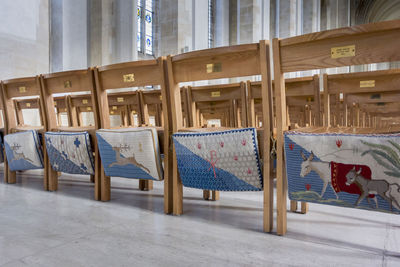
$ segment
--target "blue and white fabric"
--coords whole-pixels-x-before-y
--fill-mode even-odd
[[[155,128],[147,127],[141,127],[139,128],[131,128],[114,130],[104,129],[98,130],[96,133],[100,155],[106,176],[112,176],[139,179],[158,180],[162,180],[163,176],[157,131]]]
[[[53,170],[72,174],[93,175],[94,173],[94,162],[93,155],[90,143],[90,137],[88,132],[46,132],[45,135],[46,147],[51,166],[52,166]]]
[[[20,132],[9,134],[4,137],[4,144],[8,163],[10,171],[18,171],[34,169],[42,169],[44,165],[43,164],[43,157],[39,137],[37,132],[33,130],[28,131]]]
[[[173,138],[180,177],[184,186],[188,187],[211,190],[226,191],[260,191],[263,187],[263,179],[257,141],[257,133],[255,128],[245,128],[225,131],[205,132],[181,132],[173,134]]]

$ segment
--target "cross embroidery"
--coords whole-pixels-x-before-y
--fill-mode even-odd
[[[212,169],[211,168],[213,169],[214,177],[215,179],[216,177],[215,166],[217,162],[218,161],[216,152],[215,150],[211,150],[210,152],[210,156],[211,156],[210,160],[206,160],[210,163],[210,166],[208,170],[208,171]],[[214,158],[215,156],[215,160],[214,162]]]
[[[75,145],[78,149],[79,147],[79,146],[81,143],[78,139],[77,137],[74,142]]]

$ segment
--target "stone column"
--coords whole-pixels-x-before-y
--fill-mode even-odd
[[[192,49],[195,50],[205,49],[208,48],[208,38],[209,40],[208,32],[209,34],[208,27],[208,1],[198,1],[192,0],[192,38],[193,43],[192,44]]]
[[[63,70],[63,23],[62,0],[51,0],[50,3],[50,35],[51,39],[50,44],[50,72],[58,72]]]
[[[229,10],[230,12],[229,0],[218,0],[216,1],[215,2],[215,14],[216,14],[215,18],[214,31],[214,47],[226,46],[229,45],[229,27],[230,29],[229,20]]]
[[[67,70],[87,68],[88,64],[87,60],[88,56],[87,51],[88,30],[87,25],[87,1],[83,0],[70,0],[68,1],[63,1],[62,6],[62,18],[63,28],[62,32],[63,36],[62,40],[63,70]]]

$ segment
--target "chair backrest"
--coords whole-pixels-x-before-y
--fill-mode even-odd
[[[54,102],[57,118],[57,124],[58,126],[62,126],[62,116],[63,114],[66,115],[67,119],[67,125],[69,126],[73,125],[71,121],[71,118],[70,113],[71,115],[70,105],[68,105],[69,101],[69,95],[64,95],[66,96],[60,96],[54,97]]]
[[[109,109],[109,105],[106,90],[126,88],[150,86],[160,85],[161,89],[161,95],[165,95],[165,86],[163,58],[160,58],[155,60],[149,60],[123,63],[110,65],[97,68],[95,70],[96,87],[98,91],[98,100],[102,109],[100,110],[101,128],[110,128]],[[138,102],[129,104],[132,105],[140,105],[140,95],[136,92],[131,92],[132,98],[136,96],[139,97]],[[142,113],[140,108],[139,110],[140,124],[143,124]]]
[[[349,125],[360,126],[360,111],[365,117],[365,112],[371,113],[373,116],[378,115],[386,117],[392,116],[396,111],[395,107],[390,107],[390,105],[383,105],[383,103],[394,103],[400,100],[400,94],[396,92],[400,82],[400,69],[385,70],[364,72],[324,75],[326,87],[325,91],[330,95],[336,95],[336,99],[339,99],[339,94],[343,94],[343,104],[337,106],[335,117],[343,116],[341,125]],[[348,110],[352,111],[349,119]],[[366,119],[364,117],[362,121]]]
[[[321,124],[320,114],[321,110],[320,103],[319,74],[314,76],[285,79],[287,110],[288,110],[287,117],[290,118],[290,122],[298,123],[299,125],[303,125],[307,122],[308,124],[317,125]],[[249,111],[248,116],[249,124],[254,127],[259,126],[256,119],[261,109],[261,91],[260,82],[255,82],[247,81],[248,95],[248,109]],[[274,82],[272,82],[272,87],[274,92]]]
[[[31,101],[34,102],[38,101],[37,98],[40,97],[41,88],[39,75],[34,77],[20,78],[2,81],[2,96],[4,109],[3,109],[5,117],[6,134],[12,133],[13,131],[17,130],[23,125],[18,125],[17,116],[16,118],[15,110],[16,110],[14,98],[23,97],[32,97]],[[39,100],[39,111],[43,128],[46,130],[48,126],[47,121],[43,119],[45,115],[44,109],[40,107],[43,103]],[[22,119],[22,114],[20,114]]]
[[[40,115],[41,111],[40,110],[40,99],[38,96],[37,98],[31,99],[14,99],[14,103],[16,118],[18,127],[19,126],[23,126],[25,123],[24,124],[23,110],[38,110]],[[40,124],[43,125],[43,121],[40,121]],[[41,116],[40,119],[42,119]]]
[[[94,83],[93,68],[84,70],[68,71],[49,74],[45,74],[41,76],[42,92],[43,100],[46,111],[47,120],[50,131],[55,130],[67,130],[67,127],[62,127],[57,125],[56,115],[53,94],[84,92],[90,91],[90,98],[86,99],[88,105],[94,113],[94,128],[98,129],[100,125],[98,114],[98,108]],[[72,125],[69,125],[69,130],[79,127],[78,123],[71,118]],[[67,104],[71,110],[75,105],[71,104],[74,98],[70,97]]]
[[[287,129],[285,84],[284,73],[290,72],[329,68],[374,63],[396,61],[400,60],[400,53],[398,53],[400,28],[400,20],[397,20],[363,25],[359,25],[351,27],[325,31],[284,39],[274,39],[273,43],[274,73],[277,126],[277,184],[278,234],[286,234],[286,202],[287,188],[285,180],[283,153],[283,131]],[[330,123],[330,108],[329,93],[324,94],[324,105],[325,113],[324,120],[327,127]]]
[[[239,83],[225,84],[198,86],[188,86],[187,92],[188,106],[190,110],[191,121],[193,121],[193,127],[202,127],[201,116],[207,116],[207,119],[221,119],[221,126],[230,127],[247,127],[247,121],[246,90],[246,86],[244,82]]]
[[[140,93],[140,100],[141,106],[140,104],[141,109],[140,112],[142,116],[141,118],[141,122],[145,125],[150,125],[150,116],[154,114],[155,120],[156,127],[157,126],[162,126],[162,100],[161,91],[159,90],[141,90]]]
[[[135,91],[133,92],[120,92],[112,93],[108,94],[108,100],[110,112],[110,116],[119,115],[121,118],[121,125],[125,127],[129,126],[133,126],[137,123],[137,126],[141,125],[141,117],[140,100],[139,91]],[[137,122],[135,123],[134,119],[133,114],[137,114]]]

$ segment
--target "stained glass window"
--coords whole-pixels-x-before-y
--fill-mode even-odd
[[[138,28],[137,42],[138,44],[138,51],[149,55],[153,55],[153,0],[137,0],[138,5],[137,16],[138,24],[137,22]]]
[[[142,33],[141,28],[142,21],[141,17],[142,15],[142,11],[141,0],[137,0],[137,48],[140,53],[142,51],[141,40]]]

